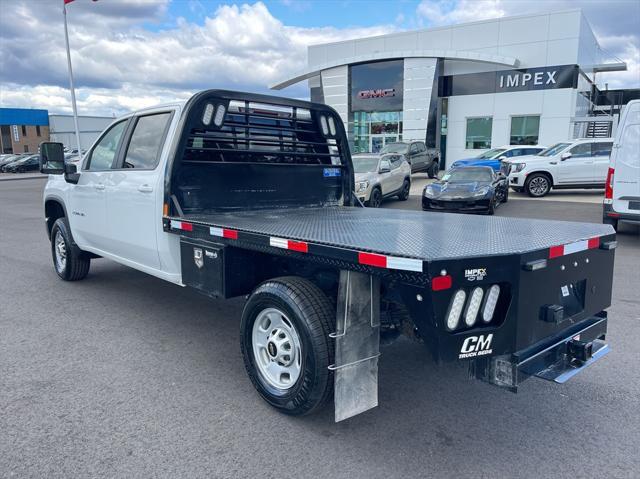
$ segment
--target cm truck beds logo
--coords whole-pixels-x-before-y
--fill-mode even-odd
[[[491,343],[492,345],[493,334],[490,334],[486,336],[483,335],[467,337],[464,341],[459,355],[459,359],[465,359],[492,354]]]

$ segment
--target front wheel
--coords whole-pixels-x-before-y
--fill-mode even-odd
[[[525,190],[529,196],[534,197],[542,197],[549,193],[551,187],[551,183],[548,176],[544,174],[537,173],[529,176],[525,184]]]
[[[374,208],[379,208],[382,202],[382,194],[380,189],[376,187],[371,192],[370,199],[368,203],[368,206]]]
[[[438,161],[434,161],[428,170],[428,177],[432,179],[437,177],[439,170],[439,166]]]
[[[401,201],[405,201],[408,199],[410,192],[410,181],[407,179],[405,179],[400,193],[397,198]]]
[[[264,282],[253,292],[244,308],[241,325],[241,347],[246,370],[255,388],[263,399],[281,412],[291,415],[304,415],[321,407],[331,395],[333,390],[333,373],[327,368],[332,364],[334,356],[334,345],[329,335],[333,330],[335,311],[329,299],[318,287],[306,279],[295,277],[281,277]]]
[[[83,279],[87,276],[90,266],[90,259],[86,253],[80,250],[77,246],[73,244],[68,224],[65,218],[60,218],[55,221],[51,231],[51,244],[53,261],[56,272],[61,279],[68,281],[75,281]]]

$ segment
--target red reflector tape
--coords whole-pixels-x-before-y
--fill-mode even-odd
[[[600,239],[599,237],[595,237],[588,240],[588,249],[595,249],[599,248],[600,244]]]
[[[223,229],[223,236],[224,238],[233,239],[238,239],[238,232],[234,230],[227,229]]]
[[[433,291],[438,291],[445,290],[451,288],[452,284],[452,278],[449,274],[444,276],[438,276],[433,278],[431,286]]]
[[[193,231],[193,225],[190,223],[183,222],[175,220],[171,220],[170,224],[171,228],[180,229],[180,230],[189,231]]]
[[[562,245],[558,246],[554,246],[549,249],[549,258],[551,259],[565,255],[564,254],[564,247],[565,246]]]
[[[300,242],[291,240],[288,240],[288,249],[291,250],[299,252],[307,253],[308,251],[308,244],[304,242]]]
[[[358,252],[358,262],[361,264],[378,267],[385,268],[387,267],[387,260],[386,256],[370,253]]]

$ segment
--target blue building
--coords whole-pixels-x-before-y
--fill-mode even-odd
[[[0,153],[12,153],[37,152],[40,143],[49,140],[49,117],[48,110],[42,109],[0,108]]]

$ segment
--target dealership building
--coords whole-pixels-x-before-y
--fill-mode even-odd
[[[442,167],[458,159],[475,156],[487,149],[507,145],[550,145],[570,138],[608,136],[613,133],[620,106],[615,100],[602,102],[606,72],[625,70],[627,65],[617,59],[612,60],[602,50],[585,16],[577,10],[509,17],[431,29],[404,32],[308,47],[308,65],[306,69],[272,87],[278,90],[302,81],[308,81],[311,100],[328,104],[338,112],[345,126],[353,152],[377,152],[387,143],[402,140],[424,140],[429,147],[440,148]]]

